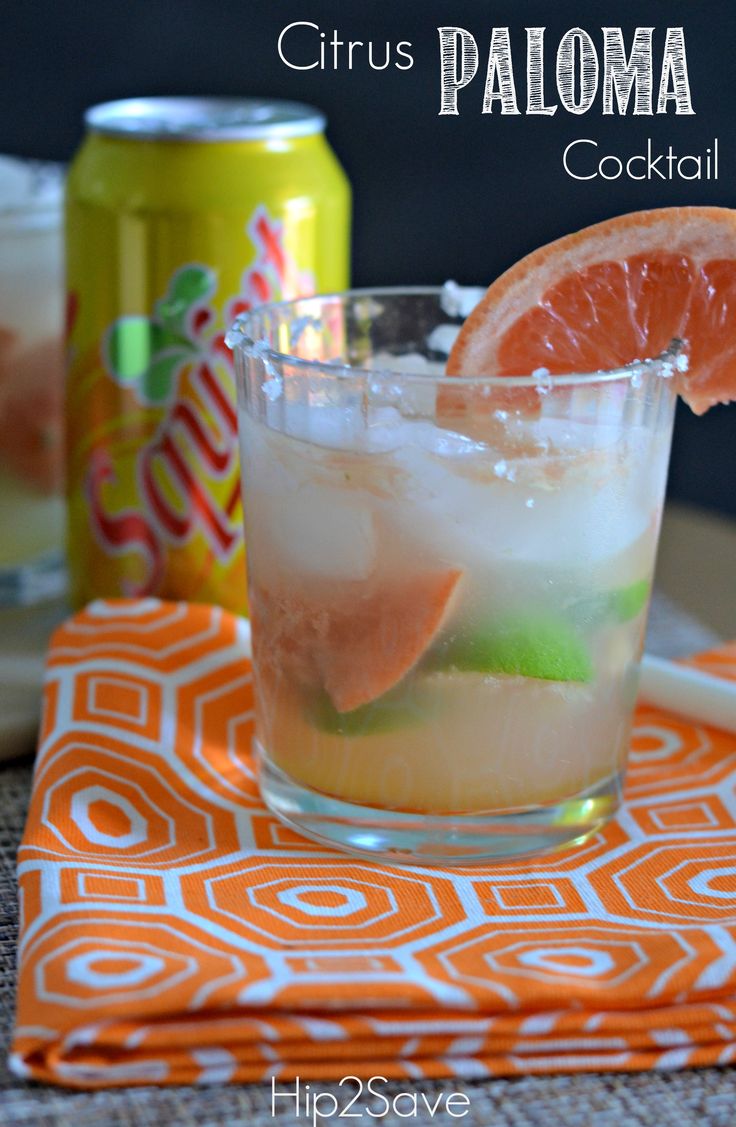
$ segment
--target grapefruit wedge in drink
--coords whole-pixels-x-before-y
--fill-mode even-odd
[[[419,863],[477,862],[553,849],[583,839],[615,811],[620,799],[665,484],[676,393],[700,413],[736,393],[736,212],[688,207],[622,217],[567,237],[527,257],[496,281],[460,330],[445,369],[433,343],[446,320],[439,290],[374,291],[307,299],[263,308],[241,319],[229,336],[236,353],[257,703],[256,732],[263,794],[270,808],[293,826],[320,841],[370,855]]]

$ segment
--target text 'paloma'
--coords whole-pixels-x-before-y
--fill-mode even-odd
[[[621,27],[601,27],[602,43],[597,47],[591,35],[579,26],[568,30],[560,39],[554,59],[557,100],[548,102],[545,86],[545,65],[552,66],[551,51],[545,41],[545,27],[526,28],[526,115],[554,115],[559,107],[578,116],[592,109],[600,93],[603,114],[663,115],[673,109],[676,114],[693,114],[684,31],[683,27],[669,27],[655,68],[653,27],[637,27],[628,47]],[[440,115],[458,115],[458,93],[470,85],[479,73],[480,55],[477,40],[464,27],[438,27],[441,70]],[[516,83],[522,62],[513,56],[508,26],[492,28],[482,99],[482,113],[520,114]]]

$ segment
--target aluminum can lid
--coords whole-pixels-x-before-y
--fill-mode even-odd
[[[85,125],[92,132],[144,140],[201,141],[255,140],[305,136],[323,132],[327,119],[319,110],[302,103],[272,99],[180,96],[132,98],[104,103],[89,108],[85,114]]]

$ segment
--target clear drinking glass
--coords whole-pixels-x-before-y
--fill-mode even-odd
[[[64,304],[62,218],[63,166],[0,156],[0,529],[0,759],[31,748],[39,715],[44,653],[49,634],[65,613],[63,450]]]
[[[671,376],[678,362],[677,345],[664,356],[617,371],[550,378],[542,371],[530,377],[461,379],[443,376],[447,349],[458,323],[444,312],[440,289],[358,291],[265,306],[240,318],[227,337],[236,357],[256,700],[256,746],[263,797],[270,809],[299,831],[321,842],[397,862],[465,864],[541,852],[580,840],[603,824],[619,805],[667,471],[675,395]]]

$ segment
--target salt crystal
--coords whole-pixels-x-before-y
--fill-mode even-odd
[[[268,379],[262,383],[261,387],[264,394],[270,402],[274,402],[281,397],[283,390],[283,382],[279,377]]]
[[[537,383],[537,390],[540,395],[546,395],[552,389],[553,383],[550,371],[545,367],[539,367],[532,372],[532,376]]]

